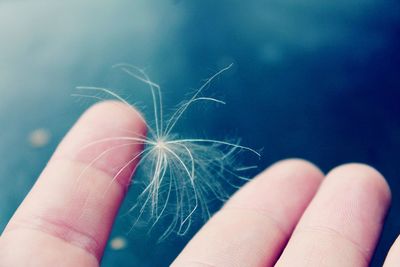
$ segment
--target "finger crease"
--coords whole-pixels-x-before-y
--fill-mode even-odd
[[[302,233],[309,232],[318,232],[332,235],[337,237],[347,242],[353,246],[359,253],[361,255],[364,262],[367,263],[369,262],[370,258],[368,251],[359,244],[341,232],[331,227],[325,226],[310,226],[306,227],[301,227],[297,229],[296,230],[294,234],[295,235]]]
[[[100,245],[96,239],[92,236],[84,232],[79,231],[69,224],[63,221],[58,221],[46,218],[36,217],[36,220],[29,220],[29,222],[24,222],[23,220],[19,220],[11,225],[7,228],[7,232],[16,231],[20,229],[27,229],[31,230],[38,231],[56,238],[76,247],[83,249],[91,255],[95,257],[98,262],[100,261],[101,255],[100,253],[101,249]]]

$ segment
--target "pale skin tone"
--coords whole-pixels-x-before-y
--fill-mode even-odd
[[[360,164],[348,164],[337,167],[325,175],[314,165],[303,160],[292,159],[278,162],[260,174],[236,193],[224,206],[194,237],[173,263],[173,267],[190,266],[319,266],[368,266],[374,251],[390,201],[390,190],[382,175],[371,167]],[[76,266],[93,267],[99,265],[112,225],[127,188],[135,162],[115,180],[111,179],[123,164],[142,149],[140,145],[133,145],[112,151],[86,169],[93,158],[106,149],[121,143],[112,141],[86,149],[82,149],[86,144],[104,138],[121,136],[120,128],[127,132],[145,134],[146,130],[142,117],[122,104],[114,102],[105,102],[96,105],[86,112],[63,140],[30,192],[15,213],[0,238],[0,267],[39,266]],[[400,265],[400,241],[395,241],[383,266],[388,267]],[[79,176],[86,167],[85,176]]]

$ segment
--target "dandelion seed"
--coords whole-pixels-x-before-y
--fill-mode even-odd
[[[169,223],[160,238],[160,241],[173,232],[184,236],[189,230],[194,218],[195,214],[199,214],[202,218],[206,219],[210,217],[209,202],[216,199],[222,201],[228,200],[229,194],[228,188],[238,188],[241,182],[249,180],[240,174],[254,167],[238,166],[236,159],[241,152],[248,152],[259,157],[259,153],[252,149],[241,145],[237,142],[230,142],[222,140],[182,138],[172,132],[190,106],[198,102],[211,102],[225,105],[223,101],[202,95],[203,90],[219,75],[231,68],[232,64],[220,70],[207,80],[191,97],[180,105],[171,116],[165,118],[163,107],[161,87],[151,81],[144,71],[134,66],[127,64],[119,64],[114,66],[131,76],[147,84],[152,95],[153,105],[154,123],[147,125],[149,132],[148,136],[123,136],[98,140],[85,146],[84,148],[112,140],[126,141],[126,143],[106,150],[92,161],[89,166],[107,153],[122,146],[145,144],[144,150],[136,155],[132,155],[132,159],[113,177],[113,181],[134,161],[139,159],[136,168],[140,166],[143,174],[141,178],[144,187],[139,194],[136,204],[129,211],[137,211],[136,225],[141,219],[151,223],[151,228],[162,219],[168,219]],[[78,90],[96,93],[103,93],[117,99],[133,108],[127,101],[109,89],[98,87],[77,87]],[[102,99],[97,95],[75,94],[75,95]]]

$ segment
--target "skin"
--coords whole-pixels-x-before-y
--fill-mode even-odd
[[[368,266],[376,245],[391,198],[390,190],[383,176],[373,168],[362,164],[348,164],[337,167],[325,175],[311,163],[297,159],[290,159],[276,163],[260,174],[236,193],[225,205],[195,236],[171,265],[175,267],[188,266],[317,266]],[[79,266],[92,267],[99,265],[112,225],[129,183],[131,173],[134,169],[135,161],[117,179],[113,179],[121,166],[142,148],[139,144],[114,150],[88,167],[92,160],[106,149],[119,144],[115,140],[83,149],[86,144],[99,139],[124,135],[128,132],[144,135],[146,131],[145,123],[139,113],[117,102],[107,101],[95,105],[84,114],[63,140],[33,187],[11,219],[0,238],[0,267],[17,266]],[[400,238],[389,251],[384,267],[400,266]]]

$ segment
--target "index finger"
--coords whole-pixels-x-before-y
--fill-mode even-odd
[[[140,114],[126,105],[113,101],[106,101],[92,107],[83,115],[61,143],[37,181],[8,224],[0,239],[0,266],[98,266],[100,260],[115,217],[124,195],[136,162],[134,158],[142,149],[140,142],[118,138],[122,136],[130,136],[134,137],[143,136],[146,131],[145,123]]]

